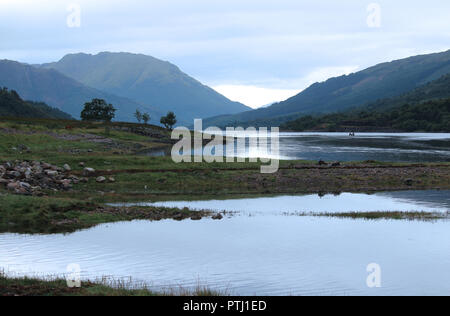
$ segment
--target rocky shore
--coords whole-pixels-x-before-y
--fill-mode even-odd
[[[95,176],[96,172],[93,168],[84,168],[82,177],[76,176],[72,173],[72,168],[67,163],[61,167],[44,162],[36,161],[17,161],[0,164],[0,185],[4,186],[8,191],[14,194],[40,196],[44,195],[46,190],[51,190],[55,192],[60,191],[67,191],[71,190],[74,184],[83,183],[87,183],[90,177]],[[95,178],[98,183],[115,182],[114,177],[107,177],[99,176]]]

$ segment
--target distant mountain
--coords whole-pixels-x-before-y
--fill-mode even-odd
[[[63,112],[58,109],[50,107],[44,103],[40,103],[25,101],[20,97],[16,91],[5,88],[0,88],[0,117],[39,118],[66,119],[68,120],[73,119],[69,114]]]
[[[414,104],[423,103],[427,101],[439,99],[450,99],[450,74],[447,74],[436,80],[430,82],[404,94],[395,97],[382,99],[368,104],[366,110],[370,111],[373,110],[380,111],[390,109],[401,106],[407,104]]]
[[[333,114],[313,116],[304,116],[296,120],[285,123],[281,126],[284,129],[298,131],[312,130],[319,131],[365,131],[388,130],[405,131],[450,132],[450,75],[445,75],[440,78],[417,88],[405,94],[395,97],[378,100],[365,106],[342,112]]]
[[[269,107],[234,115],[215,117],[205,120],[204,125],[212,125],[223,126],[230,124],[248,125],[248,121],[261,126],[260,122],[278,124],[282,122],[290,121],[304,115],[323,113],[321,114],[343,111],[347,109],[365,105],[379,99],[393,97],[412,90],[422,85],[439,78],[443,75],[450,73],[450,50],[442,53],[417,56],[378,65],[359,72],[330,79],[324,82],[314,84],[299,94],[283,102],[277,103]]]
[[[4,86],[16,91],[25,99],[40,102],[44,102],[50,106],[57,108],[69,114],[78,119],[85,103],[95,98],[105,99],[108,103],[112,103],[118,110],[116,113],[116,120],[130,121],[134,120],[133,114],[137,108],[147,112],[158,121],[162,113],[156,109],[144,106],[138,103],[123,97],[119,97],[87,86],[52,69],[37,68],[33,66],[7,60],[0,60],[0,86]]]
[[[157,107],[165,112],[173,110],[179,119],[192,123],[194,118],[204,118],[216,115],[240,113],[251,109],[240,103],[232,101],[184,73],[175,65],[146,55],[125,53],[105,53],[95,55],[83,54],[75,54],[67,55],[58,62],[42,65],[43,68],[56,70],[88,86],[116,95],[126,97],[144,105]]]

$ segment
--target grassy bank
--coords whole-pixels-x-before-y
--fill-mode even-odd
[[[179,295],[184,296],[222,296],[226,294],[200,286],[193,290],[187,290],[180,288],[172,289],[162,292],[157,292],[150,290],[148,286],[144,284],[138,286],[130,284],[131,288],[125,281],[111,281],[107,282],[97,281],[86,281],[82,283],[80,288],[68,288],[66,280],[48,278],[47,280],[43,280],[35,278],[23,278],[15,277],[11,278],[0,272],[0,296],[175,296]],[[138,289],[131,289],[136,287]]]
[[[187,197],[191,199],[216,198],[234,195],[245,196],[315,193],[350,192],[371,192],[393,190],[450,189],[450,163],[427,163],[421,164],[383,163],[371,161],[342,163],[338,165],[319,166],[317,162],[299,161],[280,161],[280,171],[274,174],[260,174],[260,163],[173,163],[170,157],[153,157],[137,154],[145,150],[171,146],[168,132],[158,127],[124,123],[113,123],[110,134],[106,134],[102,124],[52,120],[4,120],[0,121],[0,162],[13,161],[44,161],[61,167],[66,163],[72,168],[68,175],[83,177],[83,169],[87,166],[97,171],[88,177],[87,182],[75,183],[69,191],[44,190],[42,197],[15,196],[0,183],[0,231],[38,233],[69,232],[107,222],[138,219],[157,220],[167,218],[183,219],[193,217],[196,213],[186,210],[151,208],[107,208],[104,203],[167,200],[181,199]],[[99,183],[95,180],[99,176],[114,177],[114,181]]]
[[[43,233],[47,234],[56,233],[67,233],[82,229],[90,228],[99,224],[122,221],[139,220],[147,220],[156,221],[166,219],[183,220],[187,219],[198,220],[204,217],[210,217],[214,213],[207,211],[194,211],[187,209],[144,207],[106,207],[95,203],[71,199],[40,197],[35,197],[12,195],[4,195],[0,197],[0,232],[26,233],[30,234],[37,233]]]

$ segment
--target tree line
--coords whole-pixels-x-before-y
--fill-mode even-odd
[[[92,121],[103,122],[106,124],[110,123],[115,116],[116,110],[112,104],[108,104],[105,100],[101,99],[94,99],[90,102],[85,103],[84,108],[81,113],[81,119],[84,121]],[[177,122],[176,115],[171,111],[165,116],[161,117],[160,122],[166,128],[171,130]],[[151,119],[151,116],[147,113],[143,113],[137,109],[134,116],[140,125],[143,122],[146,126]]]
[[[314,116],[304,116],[294,121],[288,122],[281,126],[284,130],[303,131],[326,131],[330,132],[356,130],[361,132],[368,131],[385,130],[411,132],[421,131],[424,132],[450,132],[450,99],[441,99],[437,100],[428,101],[417,104],[403,104],[402,106],[383,111],[367,110],[361,110],[348,112]]]

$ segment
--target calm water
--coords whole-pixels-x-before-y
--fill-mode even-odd
[[[389,162],[450,162],[450,133],[360,133],[353,137],[349,137],[347,133],[280,133],[280,152],[278,158],[286,160],[302,159],[306,160],[353,161],[375,160]],[[263,152],[257,147],[248,145],[244,151],[236,151],[234,156],[243,157],[268,157],[267,153]],[[170,155],[170,151],[159,150],[146,153],[153,156]],[[240,133],[232,136],[241,137]],[[275,155],[268,155],[274,158]]]
[[[232,212],[238,212],[241,214],[266,214],[279,215],[297,213],[325,213],[399,211],[404,212],[418,211],[431,212],[447,212],[450,208],[450,191],[407,191],[379,193],[370,195],[366,194],[360,194],[344,193],[337,195],[304,195],[282,196],[217,200],[185,201],[151,202],[147,203],[125,204],[125,206],[137,205],[144,206],[153,206],[182,208],[186,207],[196,210],[211,210],[219,212],[223,211]]]
[[[367,203],[361,204],[362,196],[345,194],[336,197],[330,196],[279,197],[230,201],[182,202],[186,206],[208,206],[220,209],[238,210],[245,206],[245,213],[218,221],[208,220],[179,222],[170,220],[155,222],[140,221],[102,225],[92,229],[68,235],[34,236],[11,234],[0,234],[0,266],[10,273],[34,275],[65,274],[68,263],[80,264],[85,278],[94,278],[104,276],[131,277],[136,281],[147,281],[156,289],[175,286],[194,287],[199,283],[241,295],[450,295],[450,222],[446,220],[431,222],[382,220],[374,221],[292,216],[282,215],[287,210],[330,211],[356,209],[362,211],[397,208],[404,210],[449,211],[449,191],[426,191],[428,192],[389,193],[365,196]],[[368,288],[366,266],[371,263],[378,263],[382,270],[382,287],[377,289]]]

